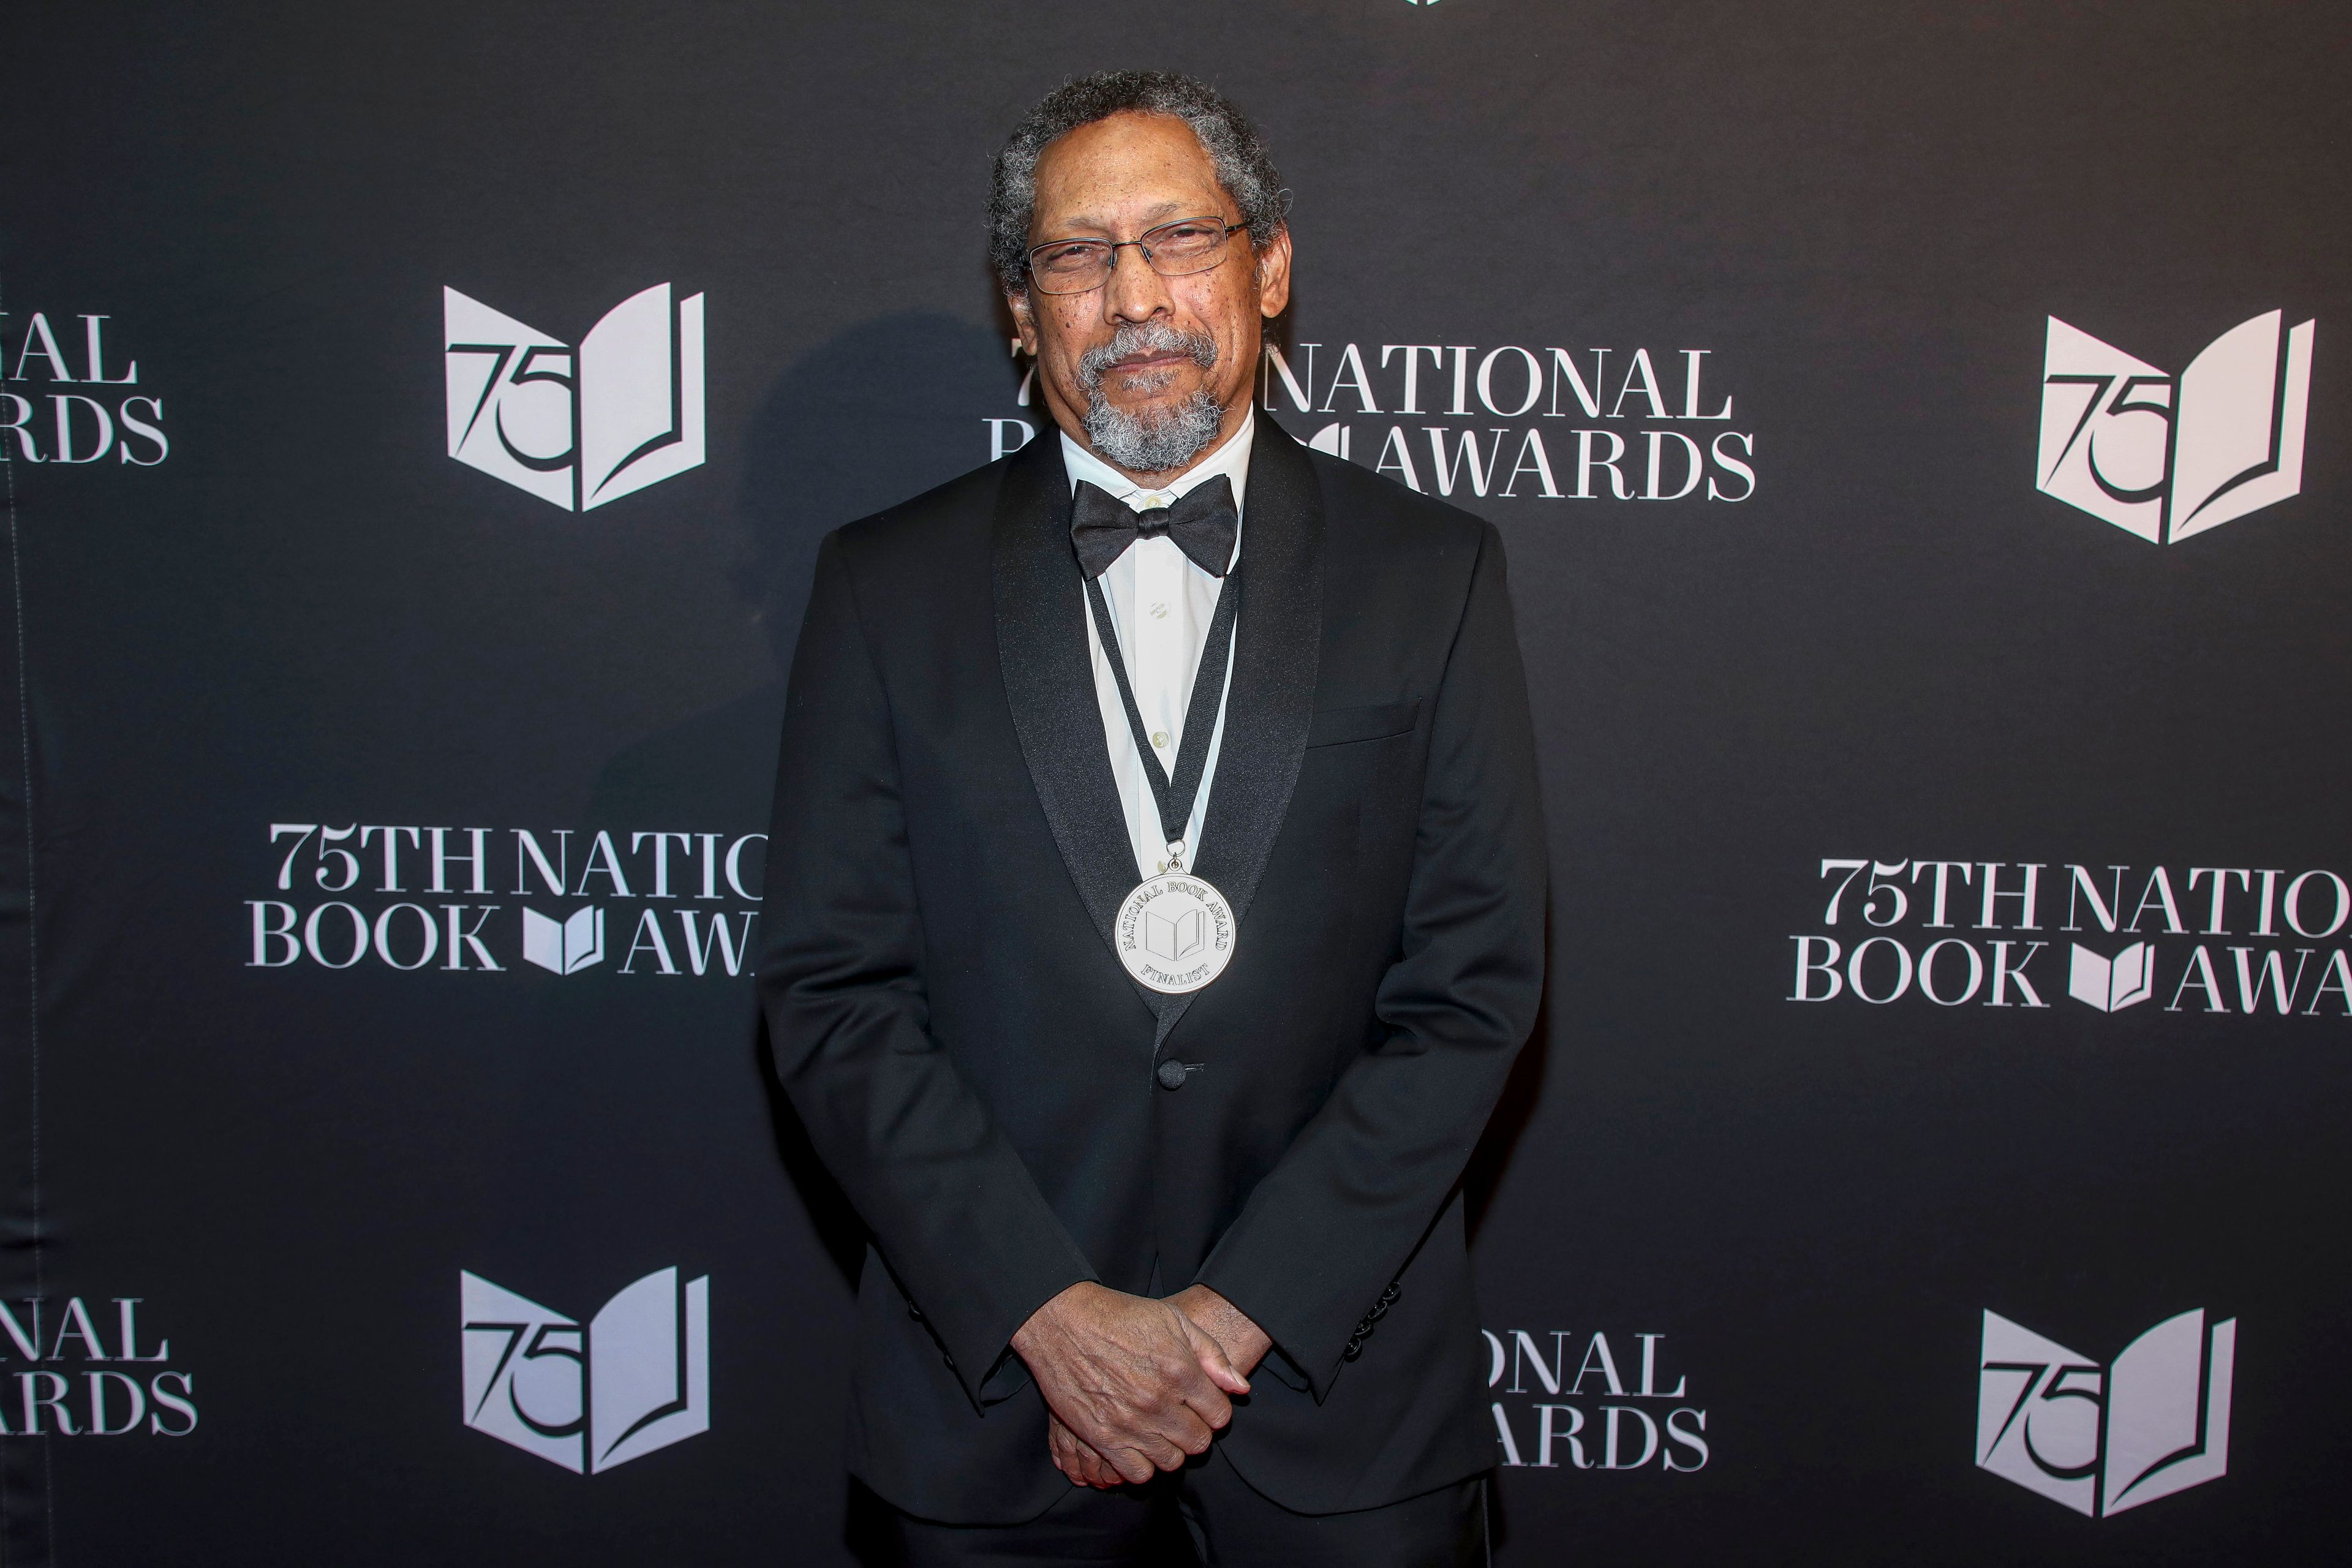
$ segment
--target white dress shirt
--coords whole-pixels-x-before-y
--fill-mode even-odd
[[[1197,568],[1171,538],[1138,539],[1100,579],[1141,721],[1162,767],[1172,779],[1182,742],[1187,705],[1224,580]],[[1140,878],[1158,874],[1167,862],[1166,843],[1143,757],[1136,747],[1112,669],[1081,584],[1079,601],[1108,754]],[[1229,478],[1237,510],[1244,497],[1254,436],[1254,416],[1220,447],[1162,489],[1148,490],[1061,433],[1062,453],[1074,492],[1078,482],[1092,483],[1139,511],[1166,505],[1222,473]],[[1184,866],[1195,867],[1222,744],[1224,718],[1222,692],[1201,786],[1185,833]],[[1224,687],[1230,690],[1233,660],[1228,654]],[[1234,561],[1243,545],[1237,531]]]

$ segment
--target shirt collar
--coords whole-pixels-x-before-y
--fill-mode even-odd
[[[1230,479],[1238,514],[1246,490],[1247,471],[1254,442],[1255,414],[1216,450],[1157,490],[1150,489],[1088,452],[1066,433],[1057,430],[1066,468],[1073,493],[1080,481],[1093,484],[1139,510],[1143,499],[1156,494],[1177,498],[1222,473]]]

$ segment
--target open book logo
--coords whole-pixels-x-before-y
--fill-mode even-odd
[[[613,1297],[585,1327],[469,1272],[460,1271],[465,1425],[581,1474],[599,1472],[709,1430],[708,1276],[681,1284],[677,1268],[645,1276]]]
[[[705,462],[704,294],[673,302],[670,283],[645,289],[614,308],[582,338],[576,349],[445,286],[445,361],[449,456],[570,510],[588,510]]]
[[[2104,1517],[2219,1478],[2226,1472],[2236,1319],[2208,1327],[2202,1309],[2174,1316],[2140,1335],[2106,1368],[1990,1311],[1984,1312],[1976,1452],[1979,1467],[2089,1516]]]
[[[2154,972],[2153,951],[2149,942],[2132,943],[2110,960],[2079,944],[2073,944],[2068,994],[2103,1012],[2113,1012],[2148,999],[2153,994]]]
[[[2275,310],[2242,323],[2212,342],[2175,378],[2054,318],[2048,319],[2037,489],[2150,542],[2176,542],[2299,494],[2315,321],[2307,321],[2282,335],[2283,313]]]
[[[1206,942],[1207,919],[1204,912],[1197,908],[1171,918],[1147,911],[1144,917],[1143,947],[1164,963],[1176,963],[1201,950]]]
[[[527,962],[561,975],[570,974],[602,962],[605,955],[604,913],[600,906],[585,906],[561,922],[527,907],[522,910],[523,933],[523,955]]]

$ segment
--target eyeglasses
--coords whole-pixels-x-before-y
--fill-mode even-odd
[[[1057,240],[1032,247],[1027,254],[1028,269],[1039,291],[1051,295],[1082,294],[1101,287],[1112,274],[1119,249],[1133,245],[1155,272],[1164,277],[1188,276],[1214,268],[1224,258],[1231,232],[1247,227],[1247,224],[1229,224],[1211,216],[1167,222],[1144,232],[1137,240],[1119,242],[1088,239]]]

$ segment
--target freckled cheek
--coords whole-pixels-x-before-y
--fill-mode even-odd
[[[1241,348],[1246,331],[1247,321],[1241,300],[1228,293],[1222,291],[1213,297],[1200,300],[1196,317],[1215,338],[1223,353],[1230,353]]]
[[[1052,310],[1053,335],[1066,344],[1072,345],[1071,352],[1076,353],[1082,349],[1098,313],[1088,311],[1083,304],[1056,302]]]
[[[1056,321],[1053,331],[1040,331],[1040,361],[1045,374],[1066,391],[1079,384],[1078,366],[1083,356],[1097,339],[1108,335],[1096,330],[1091,322],[1083,319],[1075,321],[1066,318]]]

